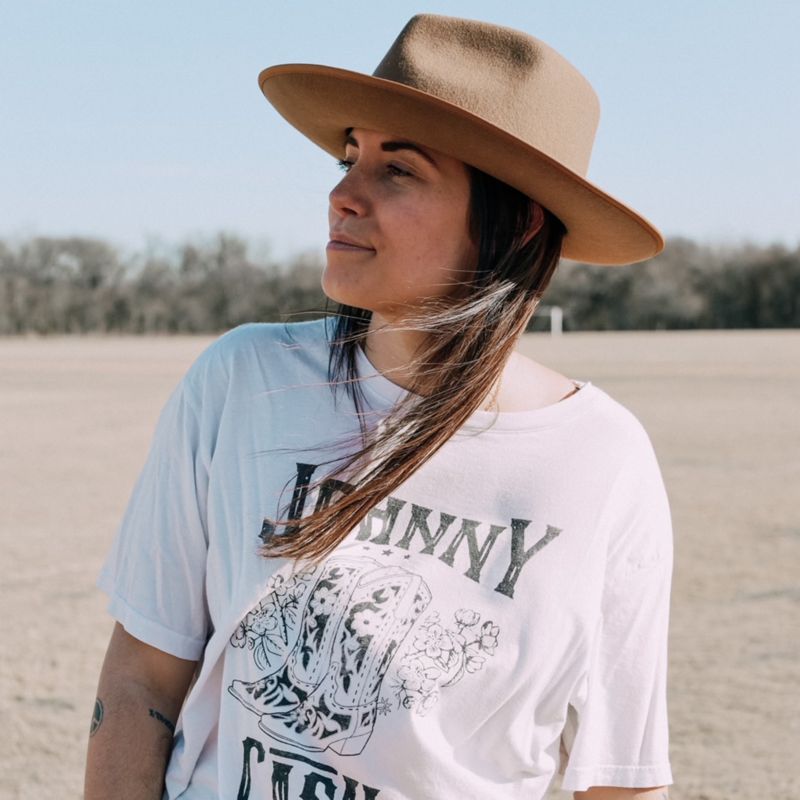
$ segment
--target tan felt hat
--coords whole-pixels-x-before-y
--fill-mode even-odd
[[[267,68],[259,74],[259,84],[266,98],[288,122],[337,159],[344,156],[345,129],[356,127],[392,133],[457,158],[513,186],[554,213],[567,227],[563,256],[588,263],[612,265],[632,263],[652,257],[663,249],[663,237],[647,220],[585,179],[599,116],[599,100],[588,82],[566,59],[540,40],[517,30],[483,22],[421,13],[408,22],[372,75],[314,64],[283,64]]]

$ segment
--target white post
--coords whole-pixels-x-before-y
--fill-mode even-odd
[[[563,331],[563,311],[561,307],[557,306],[550,306],[549,310],[551,322],[551,335],[561,335]]]

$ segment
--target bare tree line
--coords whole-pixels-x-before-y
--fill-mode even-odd
[[[308,318],[325,313],[326,301],[320,287],[322,256],[304,254],[282,263],[250,255],[247,241],[222,232],[207,242],[183,244],[166,253],[147,252],[124,255],[107,241],[85,238],[34,237],[13,243],[0,240],[0,334],[127,333],[216,333],[244,322]],[[723,248],[701,245],[685,239],[671,239],[662,255],[642,264],[609,268],[562,262],[542,302],[563,307],[565,330],[732,328],[775,328],[800,327],[800,248],[741,246]],[[531,327],[539,329],[547,321],[534,318]]]

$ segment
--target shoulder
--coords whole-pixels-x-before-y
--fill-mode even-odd
[[[645,455],[653,454],[653,444],[650,436],[645,426],[639,417],[632,409],[600,387],[592,385],[597,397],[596,407],[598,418],[609,438],[609,445],[613,445],[615,449],[625,455],[627,460],[634,460]]]
[[[643,421],[634,410],[599,386],[587,381],[577,395],[585,393],[581,404],[575,404],[580,411],[573,414],[569,421],[569,439],[573,457],[578,460],[583,474],[596,476],[592,480],[601,480],[607,487],[606,509],[610,512],[618,511],[644,503],[650,503],[663,508],[665,500],[665,488],[661,468],[654,443]],[[571,402],[571,398],[565,401],[565,406]]]
[[[672,555],[672,518],[669,498],[660,463],[652,440],[643,423],[633,411],[601,389],[595,387],[598,397],[597,407],[605,426],[604,445],[610,453],[614,453],[615,468],[612,474],[600,523],[609,533],[609,556],[615,560],[623,571],[637,570],[644,566],[658,564],[670,568]]]
[[[228,361],[253,355],[292,349],[314,350],[327,349],[330,323],[327,318],[308,321],[289,323],[246,323],[233,328],[222,335],[208,348],[215,355]]]
[[[276,383],[291,381],[302,375],[307,376],[311,373],[316,377],[327,373],[330,322],[321,319],[299,323],[246,323],[227,331],[209,344],[189,367],[180,383],[180,389],[194,405],[211,413],[225,405],[227,399],[233,395],[263,390]]]
[[[595,394],[594,413],[594,433],[607,456],[613,477],[614,495],[628,500],[648,498],[652,500],[665,492],[661,469],[653,441],[644,424],[634,411],[599,387],[591,385]]]
[[[274,367],[281,362],[290,362],[298,355],[327,358],[330,322],[324,318],[310,321],[293,323],[246,323],[231,329],[212,342],[193,364],[192,369],[203,372],[210,370],[231,375],[234,371],[262,365]]]

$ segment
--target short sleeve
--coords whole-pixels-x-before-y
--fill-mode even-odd
[[[591,650],[589,669],[570,703],[566,725],[561,739],[566,759],[561,789],[581,792],[592,786],[640,788],[668,785],[673,782],[669,760],[666,686],[667,674],[667,642],[673,554],[671,516],[667,494],[653,448],[644,430],[638,427],[631,454],[614,485],[603,518],[609,537],[600,617]]]
[[[206,507],[212,438],[207,416],[202,414],[203,388],[210,354],[207,350],[192,366],[170,396],[160,415],[145,464],[136,482],[97,584],[109,597],[108,611],[135,638],[180,658],[197,661],[203,652],[209,628],[205,583],[208,542]]]

